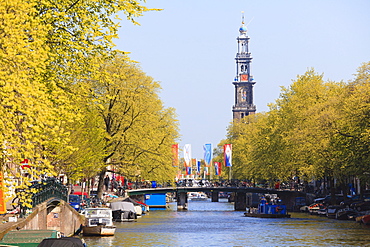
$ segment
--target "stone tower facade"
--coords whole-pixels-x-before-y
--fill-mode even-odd
[[[239,29],[239,35],[237,38],[238,50],[235,58],[236,62],[236,76],[234,79],[233,84],[235,87],[235,103],[232,110],[234,120],[239,120],[248,115],[256,113],[256,107],[253,103],[253,86],[255,82],[251,73],[251,63],[252,57],[248,47],[250,38],[247,35],[247,29],[244,23],[244,16],[243,18],[242,25]]]

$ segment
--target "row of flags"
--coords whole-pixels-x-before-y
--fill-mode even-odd
[[[186,175],[192,174],[192,170],[193,164],[196,165],[196,173],[200,175],[201,169],[201,161],[192,158],[191,151],[191,144],[185,144],[183,149],[184,157],[184,163],[186,171]],[[205,161],[204,169],[204,173],[209,176],[209,169],[212,164],[213,153],[211,144],[206,144],[203,146],[204,154],[204,163]],[[232,144],[225,144],[223,147],[224,159],[224,163],[225,167],[232,167]],[[173,166],[178,167],[179,165],[179,144],[172,144],[173,162]],[[222,166],[221,162],[214,162],[215,175],[221,175]]]

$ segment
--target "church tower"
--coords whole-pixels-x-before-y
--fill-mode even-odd
[[[252,58],[248,48],[250,38],[247,35],[247,29],[244,23],[244,14],[242,20],[242,24],[239,30],[239,35],[237,38],[238,50],[235,58],[236,62],[236,76],[233,83],[235,87],[235,104],[232,109],[233,115],[233,120],[239,120],[248,115],[256,113],[256,107],[253,103],[253,86],[255,83],[251,74],[250,66]]]

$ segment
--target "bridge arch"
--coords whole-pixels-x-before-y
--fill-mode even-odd
[[[59,198],[56,198],[54,197],[52,198],[47,201],[46,200],[46,205],[47,215],[49,215],[55,208],[59,206],[62,202],[62,200],[64,204],[66,202],[64,201]]]
[[[84,224],[84,217],[81,215],[65,201],[59,198],[51,198],[44,202],[39,204],[33,208],[31,213],[24,218],[18,218],[17,222],[11,222],[7,223],[9,227],[0,233],[0,240],[8,231],[17,229],[28,230],[56,230],[63,233],[65,236],[71,235],[76,232],[79,228],[81,224]]]

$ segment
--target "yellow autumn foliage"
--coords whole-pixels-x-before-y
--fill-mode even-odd
[[[136,24],[134,18],[140,16],[146,11],[154,10],[141,5],[139,1],[131,0],[97,1],[80,1],[64,0],[56,2],[41,0],[5,0],[0,2],[0,106],[0,139],[2,150],[1,168],[7,174],[7,178],[16,182],[19,188],[25,188],[30,180],[37,179],[47,176],[55,176],[60,172],[69,171],[72,175],[71,166],[80,171],[78,177],[83,177],[80,165],[89,160],[84,160],[75,152],[82,152],[80,143],[73,142],[73,133],[84,125],[79,123],[87,118],[84,103],[81,107],[78,103],[85,102],[80,94],[78,85],[84,82],[94,70],[90,63],[98,57],[104,59],[115,53],[113,39],[117,37],[118,21],[115,16],[118,12],[122,11]],[[20,162],[27,158],[31,167],[28,177],[21,173]],[[25,194],[19,194],[20,198],[24,201]],[[93,138],[86,133],[85,138]],[[90,140],[84,139],[85,144]]]
[[[280,96],[274,104],[270,104],[270,111],[247,117],[240,122],[236,121],[229,126],[226,142],[233,144],[233,167],[234,177],[240,179],[248,179],[254,182],[268,182],[272,186],[278,179],[289,184],[293,177],[298,177],[306,184],[314,179],[326,178],[332,182],[336,179],[338,185],[346,186],[353,177],[360,178],[363,187],[370,182],[367,173],[370,162],[367,154],[370,146],[369,130],[370,74],[370,62],[363,64],[359,69],[355,79],[347,83],[342,82],[324,81],[322,76],[311,69],[296,78],[289,87],[283,88]]]

